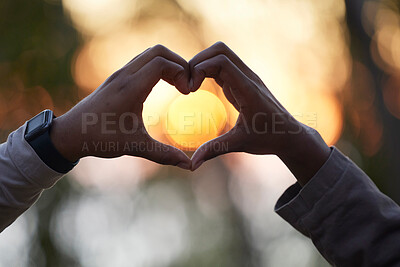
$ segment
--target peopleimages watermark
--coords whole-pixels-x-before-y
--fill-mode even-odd
[[[183,112],[174,118],[170,118],[165,113],[165,117],[155,113],[139,119],[136,113],[126,112],[121,114],[111,113],[82,113],[82,134],[87,134],[92,127],[96,127],[97,133],[100,129],[100,134],[111,135],[119,133],[126,134],[134,134],[143,129],[143,121],[148,129],[159,126],[163,122],[162,128],[167,135],[199,135],[206,135],[221,131],[221,124],[225,124],[226,118],[222,121],[217,119],[214,115],[208,112]],[[298,134],[306,132],[312,132],[313,130],[299,126],[297,127],[286,127],[285,124],[296,125],[296,119],[301,121],[306,125],[312,128],[317,128],[317,112],[295,113],[292,115],[285,113],[274,113],[258,112],[250,118],[241,118],[242,130],[249,134]],[[176,120],[173,124],[168,121]],[[163,120],[160,118],[168,118]]]
[[[85,141],[82,146],[82,152],[120,152],[128,154],[131,154],[147,152],[169,152],[172,148],[161,143],[157,142],[149,142],[111,141]],[[207,144],[207,146],[199,149],[210,149],[210,148],[214,151],[229,151],[229,143],[224,143],[216,142]],[[197,142],[190,143],[190,142],[179,143],[181,147],[190,148],[196,147]]]

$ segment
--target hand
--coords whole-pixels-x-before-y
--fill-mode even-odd
[[[176,165],[185,169],[190,169],[191,161],[181,150],[154,140],[145,129],[142,116],[143,104],[153,87],[162,79],[175,86],[181,93],[186,94],[190,92],[188,87],[189,75],[188,63],[182,58],[161,45],[158,45],[148,49],[133,59],[129,63],[109,77],[100,87],[65,114],[55,119],[50,133],[52,140],[56,147],[64,157],[72,162],[86,156],[93,156],[109,158],[127,155],[142,157],[161,164]]]
[[[258,76],[248,67],[242,61],[235,53],[224,44],[219,42],[198,54],[189,61],[192,83],[191,91],[196,91],[206,77],[214,78],[217,83],[221,86],[227,99],[240,112],[235,126],[229,132],[210,141],[199,147],[192,157],[192,170],[197,169],[202,163],[219,155],[231,152],[245,152],[253,154],[275,154],[279,156],[293,173],[299,181],[303,185],[312,177],[328,158],[330,150],[318,133],[313,129],[297,121],[290,114],[271,93]],[[228,148],[222,150],[219,148]]]

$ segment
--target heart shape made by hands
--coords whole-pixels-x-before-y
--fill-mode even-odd
[[[231,50],[224,44],[219,42],[197,54],[188,62],[165,47],[158,45],[146,50],[108,78],[98,89],[65,114],[57,119],[52,131],[54,136],[58,136],[56,143],[67,159],[73,162],[85,156],[116,157],[123,155],[138,156],[161,164],[178,166],[185,169],[195,170],[205,161],[230,152],[244,152],[254,154],[278,154],[286,149],[288,141],[288,134],[273,134],[277,131],[282,132],[302,133],[309,129],[294,119],[271,93],[258,76]],[[179,92],[189,96],[180,96],[169,106],[163,131],[169,140],[175,147],[158,141],[150,135],[144,125],[145,120],[143,114],[144,103],[155,85],[161,79],[175,86]],[[206,78],[212,78],[219,86],[229,104],[224,105],[218,97],[209,91],[217,92],[220,90],[199,90]],[[228,113],[225,108],[233,106],[239,113],[234,123],[230,120],[231,130],[221,135],[227,121]],[[112,149],[100,150],[95,145],[87,146],[87,144],[105,143],[115,144]],[[191,159],[178,147],[188,150],[196,150]],[[83,120],[82,114],[91,115],[92,121]],[[127,121],[128,127],[120,127],[121,118]],[[111,111],[115,121],[109,123],[107,117]],[[312,140],[321,140],[317,137]]]
[[[224,133],[232,127],[236,121],[238,113],[226,99],[219,99],[217,90],[219,86],[212,80],[206,78],[198,91],[187,95],[179,95],[169,102],[168,106],[159,105],[161,98],[166,98],[156,89],[149,97],[149,103],[145,102],[144,115],[143,115],[147,130],[150,134],[158,139],[162,139],[172,145],[180,149],[188,151],[194,151],[204,143],[219,136]],[[159,91],[167,92],[168,88],[163,83]],[[155,124],[154,113],[158,114]]]
[[[221,42],[218,42],[212,46],[202,51],[187,62],[177,55],[164,48],[162,54],[167,54],[169,59],[157,57],[152,62],[153,67],[158,68],[154,81],[162,79],[175,86],[181,93],[186,94],[197,91],[206,78],[212,78],[221,87],[225,97],[235,108],[239,113],[235,125],[225,134],[218,136],[223,127],[215,122],[224,120],[226,114],[217,98],[206,92],[198,93],[198,101],[194,95],[186,97],[179,97],[173,104],[169,111],[169,117],[166,121],[172,126],[170,136],[177,144],[177,138],[183,144],[188,143],[188,147],[198,147],[190,159],[180,150],[175,147],[167,146],[145,135],[140,137],[148,142],[164,149],[153,152],[145,151],[140,155],[154,161],[186,168],[189,164],[192,171],[196,169],[206,161],[226,153],[235,152],[244,152],[252,154],[275,154],[289,164],[289,168],[303,177],[311,177],[315,173],[316,167],[321,166],[329,152],[329,148],[318,133],[313,129],[297,121],[279,102],[272,94],[262,81],[231,49]],[[312,161],[317,164],[303,169],[304,164],[297,162],[291,163],[291,146],[295,139],[302,144],[306,143],[315,148],[310,155],[320,155]],[[202,144],[205,140],[194,136],[197,129],[199,134],[209,133],[215,138]],[[178,130],[182,130],[185,137],[173,138]],[[142,104],[150,92],[146,86]],[[201,125],[193,128],[195,118]],[[208,107],[208,114],[202,109]],[[148,69],[145,74],[152,74]],[[192,119],[187,121],[185,116]]]

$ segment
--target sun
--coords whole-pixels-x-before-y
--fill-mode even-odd
[[[221,100],[214,94],[204,90],[200,90],[189,95],[179,95],[170,105],[167,112],[164,128],[166,134],[171,143],[175,146],[185,150],[196,150],[201,144],[218,136],[225,127],[227,120],[227,112]]]

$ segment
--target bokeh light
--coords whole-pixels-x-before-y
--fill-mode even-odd
[[[383,95],[386,107],[392,115],[400,119],[400,75],[398,76],[392,76],[386,83],[383,89]]]
[[[334,92],[342,89],[348,79],[349,71],[348,51],[345,49],[344,34],[340,24],[344,16],[344,4],[340,1],[338,5],[328,1],[323,4],[307,1],[302,2],[294,1],[285,4],[252,2],[236,6],[223,14],[215,15],[216,11],[224,7],[223,1],[219,4],[214,3],[212,8],[202,2],[182,2],[187,9],[197,8],[206,19],[203,28],[207,29],[204,41],[195,41],[193,34],[182,21],[155,19],[137,22],[138,26],[132,29],[122,27],[111,33],[90,39],[77,54],[73,72],[77,83],[84,91],[82,96],[86,95],[99,85],[114,71],[121,67],[134,56],[148,47],[161,43],[174,50],[188,59],[201,50],[201,43],[205,42],[211,44],[217,40],[224,40],[265,81],[270,89],[288,109],[298,115],[300,121],[307,123],[310,114],[315,114],[319,121],[315,125],[327,142],[332,145],[339,139],[341,131],[342,119],[340,104],[334,98]],[[150,95],[145,107],[143,116],[147,127],[153,137],[170,144],[176,143],[179,147],[179,142],[173,141],[160,125],[165,125],[167,107],[172,100],[178,97],[178,93],[164,85],[158,85]],[[227,110],[229,127],[233,126],[238,115],[221,93],[215,93],[221,98]],[[77,18],[74,23],[85,32],[86,20]],[[260,34],[258,25],[269,25],[273,23],[274,27],[261,28],[264,33]],[[73,15],[76,11],[69,7],[72,2],[65,6]],[[245,35],[240,36],[229,31],[234,29]],[[239,15],[246,23],[236,19]],[[247,48],[251,39],[252,49]],[[209,137],[205,137],[200,140],[209,140]],[[190,139],[195,139],[193,135]]]
[[[400,8],[395,0],[365,1],[360,13],[362,29],[371,40],[365,45],[348,23],[351,0],[297,0],[275,1],[243,0],[58,0],[29,1],[30,8],[22,9],[8,0],[4,14],[12,13],[2,30],[12,29],[12,35],[4,35],[0,60],[0,124],[3,141],[11,131],[45,108],[54,109],[57,116],[91,93],[113,73],[146,49],[160,43],[188,60],[217,41],[223,41],[259,76],[284,107],[303,123],[317,129],[329,145],[337,145],[369,174],[375,172],[382,181],[390,181],[390,177],[380,177],[382,173],[399,175],[373,160],[382,159],[389,165],[391,145],[397,137],[388,138],[400,118]],[[258,156],[234,152],[209,161],[192,173],[172,167],[165,167],[144,159],[125,156],[113,159],[84,158],[70,174],[42,196],[38,203],[0,236],[0,266],[167,266],[328,266],[309,240],[299,234],[272,212],[277,197],[296,179],[276,155]],[[147,130],[153,138],[191,152],[203,143],[227,131],[235,125],[238,113],[225,97],[221,88],[212,79],[206,79],[198,92],[184,96],[168,83],[161,81],[155,86],[144,104],[143,119]],[[13,12],[30,21],[17,20]]]
[[[391,9],[382,5],[377,11],[375,18],[375,32],[374,39],[376,44],[377,54],[375,54],[375,59],[379,65],[386,69],[388,68],[392,68],[400,70],[400,17],[398,13]]]
[[[306,125],[316,129],[321,135],[328,145],[334,145],[339,138],[342,130],[342,108],[340,103],[331,92],[317,91],[304,97],[299,96],[296,92],[294,92],[292,101],[296,101],[287,107],[288,109],[295,118]]]
[[[78,0],[63,0],[63,5],[68,12],[73,22],[80,30],[84,35],[99,35],[108,33],[119,27],[128,21],[132,14],[135,1],[119,0],[86,0],[82,1]]]
[[[165,122],[165,130],[167,133],[173,144],[180,148],[191,150],[194,150],[207,141],[217,137],[225,126],[227,114],[224,106],[217,96],[209,92],[202,90],[198,90],[195,94],[191,94],[186,96],[182,95],[176,98],[170,105],[167,112],[167,118]]]

